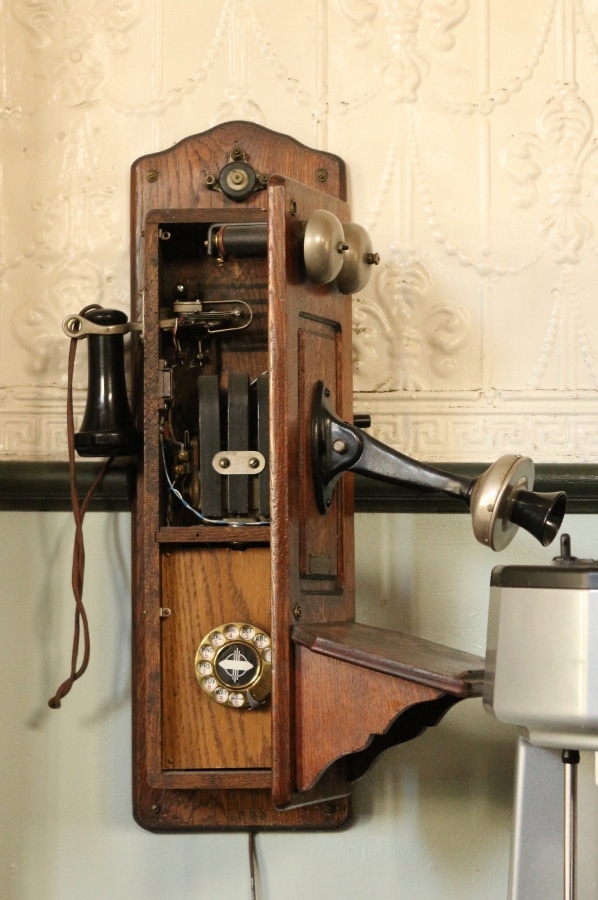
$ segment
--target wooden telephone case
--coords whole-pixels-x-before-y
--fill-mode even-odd
[[[332,284],[313,284],[307,276],[302,252],[306,224],[316,210],[327,209],[344,224],[350,220],[343,160],[247,122],[231,122],[184,140],[169,150],[139,158],[132,167],[132,319],[143,322],[143,338],[132,335],[136,406],[143,442],[133,519],[133,789],[135,818],[151,830],[338,827],[349,819],[351,785],[383,748],[416,735],[459,699],[479,692],[480,659],[406,636],[355,624],[352,479],[346,475],[338,485],[327,514],[318,512],[312,483],[311,456],[312,408],[317,382],[324,381],[338,415],[352,420],[351,301]],[[165,433],[193,451],[214,437],[205,422],[197,442],[198,377],[217,381],[220,407],[226,407],[229,386],[239,375],[253,385],[268,372],[267,467],[248,490],[270,493],[267,524],[213,524],[200,521],[180,501],[165,459]],[[272,697],[251,710],[219,706],[200,689],[194,659],[205,635],[225,623],[250,623],[272,638]],[[173,331],[173,299],[178,291],[209,309],[212,301],[228,300],[253,317],[246,328],[210,332],[207,325]],[[229,223],[266,225],[265,254],[217,259],[205,253],[210,227]],[[239,201],[218,183],[236,162],[255,179],[254,191]],[[221,412],[222,441],[226,444],[226,414]],[[215,474],[225,492],[229,476]]]

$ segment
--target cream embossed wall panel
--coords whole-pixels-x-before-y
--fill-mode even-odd
[[[489,459],[504,451],[528,452],[538,460],[595,461],[598,453],[598,320],[592,299],[597,266],[598,158],[594,117],[598,92],[598,3],[589,0],[327,0],[282,5],[271,0],[226,0],[221,5],[178,0],[79,0],[13,0],[2,6],[2,175],[0,392],[0,453],[7,457],[64,458],[64,404],[67,343],[61,332],[61,318],[91,301],[128,308],[128,170],[133,159],[228,119],[250,119],[342,156],[348,162],[354,218],[369,227],[383,260],[367,288],[355,300],[354,356],[357,405],[372,412],[376,434],[399,448],[429,459]],[[82,410],[85,369],[79,366],[77,404]]]
[[[347,1],[339,6],[354,41],[335,43],[330,106],[354,137],[353,150],[362,162],[354,206],[370,225],[385,262],[355,304],[355,381],[360,406],[372,410],[378,435],[399,447],[430,459],[486,459],[511,449],[530,453],[538,460],[594,460],[596,455],[597,320],[593,300],[596,265],[596,130],[592,113],[596,106],[597,10],[590,2],[531,2],[363,3]],[[352,54],[370,55],[369,67],[348,66]],[[342,97],[340,74],[352,69],[351,89]],[[328,129],[336,143],[336,123]]]

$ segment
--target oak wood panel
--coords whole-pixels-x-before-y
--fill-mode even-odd
[[[172,611],[162,623],[162,769],[206,769],[271,768],[271,715],[269,702],[255,710],[238,710],[218,705],[203,692],[197,682],[194,669],[195,654],[203,637],[214,628],[228,622],[248,622],[270,633],[270,553],[268,548],[258,547],[237,550],[226,547],[177,547],[162,553],[162,604]]]
[[[354,587],[352,483],[346,478],[336,492],[328,515],[322,516],[317,509],[311,476],[311,413],[317,380],[329,377],[332,400],[341,416],[352,418],[351,355],[351,300],[339,294],[334,286],[317,286],[308,281],[299,248],[305,223],[316,209],[327,208],[342,222],[350,221],[348,204],[276,175],[268,187],[269,239],[271,243],[284,237],[284,247],[269,253],[271,394],[271,471],[273,587],[273,635],[276,657],[273,678],[273,795],[275,804],[283,807],[298,801],[295,785],[294,660],[289,631],[299,614],[302,621],[346,621],[354,618]],[[301,574],[301,555],[320,542],[326,555],[334,548],[338,577],[321,581]],[[334,334],[334,340],[321,337],[325,334]],[[305,795],[302,802],[309,802],[312,797]]]
[[[156,542],[161,543],[184,543],[188,544],[197,543],[240,545],[246,546],[252,544],[270,544],[270,530],[269,525],[265,525],[234,526],[230,527],[201,525],[194,528],[187,526],[170,526],[161,528],[156,534]]]
[[[213,297],[219,284],[235,292],[244,284],[258,314],[254,330],[226,339],[206,365],[225,377],[224,370],[260,372],[269,367],[268,346],[263,320],[266,270],[270,287],[271,263],[260,260],[232,264],[226,272],[209,272],[203,259],[195,270],[190,259],[177,260],[175,247],[160,242],[159,226],[169,225],[189,245],[203,232],[195,226],[218,221],[263,221],[269,195],[262,190],[239,205],[203,185],[205,174],[218,174],[236,145],[244,151],[248,163],[260,174],[278,172],[322,187],[324,194],[346,196],[344,163],[337,157],[307,148],[293,140],[250,123],[229,123],[186,139],[169,150],[143,157],[132,165],[132,318],[144,322],[143,343],[133,335],[135,393],[138,423],[144,434],[144,451],[138,467],[137,496],[133,511],[134,549],[133,681],[134,731],[133,793],[136,821],[153,830],[198,830],[218,828],[330,828],[345,823],[351,810],[348,799],[281,812],[273,808],[271,791],[264,787],[270,780],[271,737],[265,724],[271,713],[262,710],[231,730],[225,711],[201,696],[202,704],[196,704],[198,687],[192,683],[192,664],[198,638],[225,619],[239,620],[241,607],[268,630],[269,619],[261,617],[269,602],[270,575],[266,542],[268,529],[222,529],[217,536],[207,529],[202,541],[199,525],[179,522],[180,534],[165,528],[165,486],[161,476],[158,424],[161,404],[159,311],[162,291],[169,291],[180,261],[187,281],[205,279]],[[256,601],[254,576],[240,563],[242,575],[232,575],[224,563],[212,564],[214,552],[237,562],[247,554],[259,559],[259,596]],[[279,235],[270,234],[269,254],[286,252]],[[219,594],[236,597],[235,614],[216,602]],[[228,531],[231,544],[246,544],[246,551],[235,551],[219,543]],[[217,752],[217,761],[202,736],[211,731]],[[160,620],[160,606],[174,609],[171,618]],[[239,752],[250,729],[249,754]]]
[[[272,805],[271,791],[267,789],[239,790],[218,788],[213,790],[200,789],[194,790],[177,788],[173,785],[171,789],[155,790],[142,781],[135,786],[135,818],[141,826],[155,832],[173,832],[258,829],[262,830],[277,829],[304,829],[315,830],[337,828],[347,824],[351,815],[350,798],[335,799],[324,803],[295,809],[277,810]]]
[[[254,789],[271,788],[271,769],[259,769],[241,768],[236,770],[230,769],[172,770],[165,770],[158,775],[150,777],[150,785],[155,788],[176,789],[206,789],[215,790]]]
[[[311,454],[309,452],[311,437],[311,416],[313,373],[317,371],[325,384],[332,385],[335,391],[340,374],[337,370],[337,341],[343,337],[337,324],[302,317],[298,333],[298,378],[299,400],[299,446],[306,451],[300,455],[300,488],[299,570],[300,578],[314,581],[315,592],[338,591],[344,581],[344,559],[342,553],[342,535],[337,525],[338,512],[334,510],[328,515],[313,515],[314,496]],[[308,587],[303,580],[304,590]]]

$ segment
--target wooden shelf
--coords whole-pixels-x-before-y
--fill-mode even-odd
[[[480,696],[483,682],[484,658],[406,634],[353,622],[349,623],[302,626],[294,626],[292,633],[293,641],[316,653],[341,661],[423,685],[439,689],[460,698]]]
[[[341,783],[350,784],[363,775],[385,749],[415,738],[428,727],[437,724],[451,707],[462,699],[481,696],[484,660],[478,656],[401,633],[352,622],[339,624],[311,624],[292,628],[292,638],[295,644],[295,784],[298,798],[303,793],[316,790],[321,779],[336,774]],[[342,722],[342,727],[331,727],[332,722]],[[297,801],[290,796],[289,805]]]

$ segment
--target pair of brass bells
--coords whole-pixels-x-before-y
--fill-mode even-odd
[[[328,284],[335,280],[341,294],[352,294],[364,288],[369,280],[372,265],[379,264],[379,255],[373,252],[372,243],[369,235],[363,227],[355,223],[348,223],[343,226],[337,217],[327,210],[320,209],[314,211],[307,222],[304,239],[304,257],[307,274],[311,281],[317,284]]]
[[[308,277],[315,284],[328,284],[336,280],[339,291],[347,296],[364,288],[369,279],[372,265],[379,264],[379,255],[373,252],[371,240],[366,230],[356,223],[348,223],[343,226],[337,216],[327,210],[317,208],[306,222],[303,238],[303,249],[304,261]],[[206,243],[207,255],[216,259],[222,264],[227,257],[267,256],[268,242],[267,225],[263,223],[236,223],[224,224],[218,223],[210,226]]]

